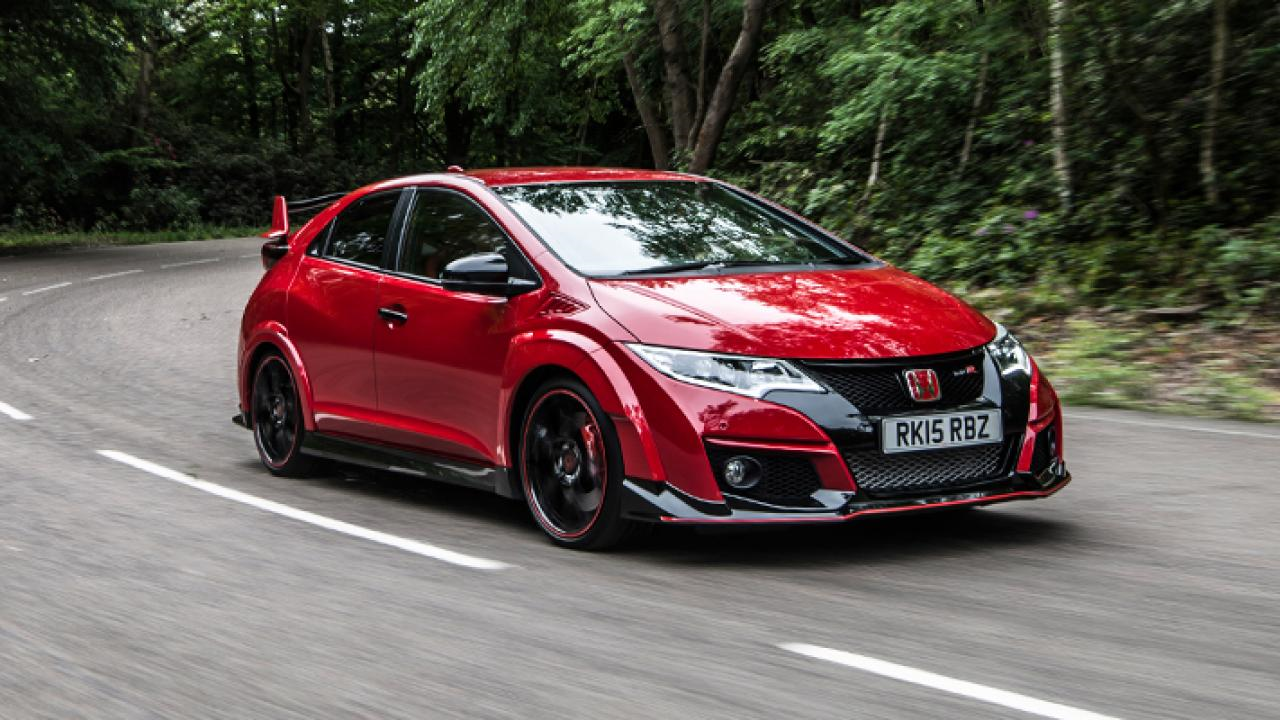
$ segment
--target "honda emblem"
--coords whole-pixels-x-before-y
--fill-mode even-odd
[[[939,400],[941,393],[938,377],[934,369],[920,369],[906,370],[903,374],[912,399],[918,402],[933,402]]]

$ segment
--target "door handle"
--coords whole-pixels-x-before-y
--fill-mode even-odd
[[[403,306],[397,304],[389,307],[382,307],[377,310],[379,316],[390,323],[403,324],[407,323],[409,317]]]

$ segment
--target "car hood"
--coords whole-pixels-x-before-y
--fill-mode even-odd
[[[927,282],[893,267],[876,268],[644,278],[594,280],[591,287],[600,305],[642,343],[739,354],[806,359],[868,359],[934,355],[974,348],[994,338],[994,324],[967,304]]]

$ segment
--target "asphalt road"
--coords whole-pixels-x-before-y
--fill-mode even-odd
[[[519,504],[472,492],[376,476],[278,480],[259,468],[249,434],[233,425],[236,332],[242,305],[261,273],[253,239],[0,257],[0,717],[6,718],[849,717],[1165,717],[1169,718],[1280,717],[1280,427],[1082,409],[1069,412],[1066,447],[1075,482],[1056,498],[952,515],[881,519],[832,528],[724,534],[665,529],[639,549],[613,554],[573,553],[547,544]],[[503,564],[477,570],[416,552],[426,546]],[[169,478],[103,456],[106,449],[168,468]],[[298,510],[322,515],[329,527],[298,520]],[[336,532],[332,520],[357,526],[363,537]],[[282,505],[249,506],[235,491]]]

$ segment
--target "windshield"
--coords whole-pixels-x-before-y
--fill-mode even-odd
[[[550,184],[500,187],[495,189],[563,261],[579,273],[590,276],[610,276],[707,270],[731,266],[818,264],[862,264],[871,259],[805,225],[717,183],[686,181],[627,182]]]

